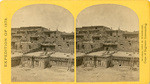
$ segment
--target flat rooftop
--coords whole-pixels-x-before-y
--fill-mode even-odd
[[[24,56],[29,56],[33,57],[31,56],[38,57],[47,57],[49,53],[50,54],[53,52],[47,52],[47,53],[43,51],[39,51],[37,52],[33,52],[25,54]]]
[[[56,46],[56,44],[54,42],[53,44],[49,43],[41,43],[42,46]]]
[[[11,57],[20,57],[24,54],[23,53],[15,52],[13,53],[11,53]]]
[[[93,52],[86,55],[91,56],[97,56],[102,57],[106,57],[111,56],[109,55],[115,52],[113,51],[108,51],[110,52],[106,51],[99,51],[97,52]]]
[[[74,58],[74,54],[69,53],[57,52],[47,52],[47,53],[43,51],[39,51],[37,52],[33,52],[29,53],[22,55],[24,54],[13,54],[13,56],[21,56],[34,57],[49,57],[47,56],[53,57],[66,58]]]
[[[54,57],[65,58],[74,58],[74,54],[68,53],[56,52],[52,54],[51,53],[50,57]]]
[[[85,55],[85,53],[77,52],[76,55],[76,57],[81,57]]]
[[[89,56],[96,56],[107,57],[111,55],[115,57],[139,57],[139,53],[137,52],[130,52],[118,51],[119,52],[111,51],[107,52],[109,51],[97,51],[99,52],[95,52],[87,54]]]
[[[139,57],[139,53],[137,52],[127,52],[119,51],[115,53],[114,52],[113,56],[118,57]]]

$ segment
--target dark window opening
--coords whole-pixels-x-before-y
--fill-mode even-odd
[[[98,37],[94,37],[93,40],[100,40],[100,38]]]
[[[22,49],[22,45],[20,45],[20,49]]]
[[[31,45],[29,45],[29,49],[31,49]]]
[[[84,47],[86,46],[82,45],[82,49],[86,48]]]
[[[31,42],[34,41],[38,41],[38,37],[30,37]]]
[[[69,47],[69,44],[66,45]]]
[[[93,48],[93,45],[91,45],[91,48]]]
[[[112,33],[110,33],[110,36],[112,36]]]
[[[106,50],[110,49],[108,48],[107,46]]]
[[[47,34],[48,37],[50,37],[50,34]]]
[[[44,51],[46,51],[46,48],[44,48]]]

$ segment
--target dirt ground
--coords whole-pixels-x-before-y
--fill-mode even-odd
[[[12,82],[73,82],[74,80],[74,72],[68,71],[67,72],[67,67],[53,67],[44,69],[34,68],[27,68],[19,66],[15,67],[12,67],[11,74],[12,75],[11,78]]]
[[[80,66],[78,67],[77,68],[77,82],[121,82],[125,81],[123,82],[128,81],[139,81],[139,70],[130,70],[130,67],[112,67],[108,68],[98,67],[99,68],[85,67],[84,68]]]

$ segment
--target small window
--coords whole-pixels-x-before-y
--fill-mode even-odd
[[[69,47],[69,44],[66,45]]]
[[[82,49],[86,48],[84,47],[86,46],[82,45]]]
[[[31,45],[29,45],[29,49],[31,49]]]
[[[20,45],[20,49],[22,49],[22,45]]]
[[[107,46],[106,48],[107,52],[109,48]]]
[[[50,37],[50,34],[48,34],[48,37]]]
[[[93,45],[91,45],[91,48],[93,48]]]
[[[112,33],[110,33],[110,36],[112,36]]]

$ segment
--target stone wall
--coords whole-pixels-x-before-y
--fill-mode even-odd
[[[22,52],[24,53],[31,52],[37,50],[42,50],[41,44],[47,44],[47,43],[51,45],[54,44],[55,44],[55,48],[54,49],[50,49],[49,45],[46,47],[48,51],[53,51],[72,53],[74,52],[74,34],[72,33],[67,33],[56,30],[57,31],[52,31],[48,29],[43,27],[38,27],[38,26],[36,27],[26,27],[16,28],[12,28],[12,36],[11,41],[12,44],[11,48],[12,46],[12,51]],[[62,37],[62,35],[64,35],[65,33],[65,36]]]
[[[110,45],[111,48],[115,48],[113,46],[115,43],[117,46],[118,47],[113,50],[118,50],[128,52],[126,51],[138,52],[139,50],[139,38],[138,34],[139,35],[138,31],[134,32],[130,32],[121,30],[120,29],[116,30],[114,30],[110,28],[103,26],[88,26],[86,27],[76,28],[77,39],[77,43],[76,48],[77,46],[77,52],[84,52],[84,53],[93,51],[94,49],[98,49],[98,46],[100,50],[98,51],[101,51],[102,47],[103,47],[103,50],[105,46],[99,46],[101,45],[99,44],[103,44],[108,43],[112,44],[112,46]],[[92,43],[92,48],[90,47],[91,45]]]

